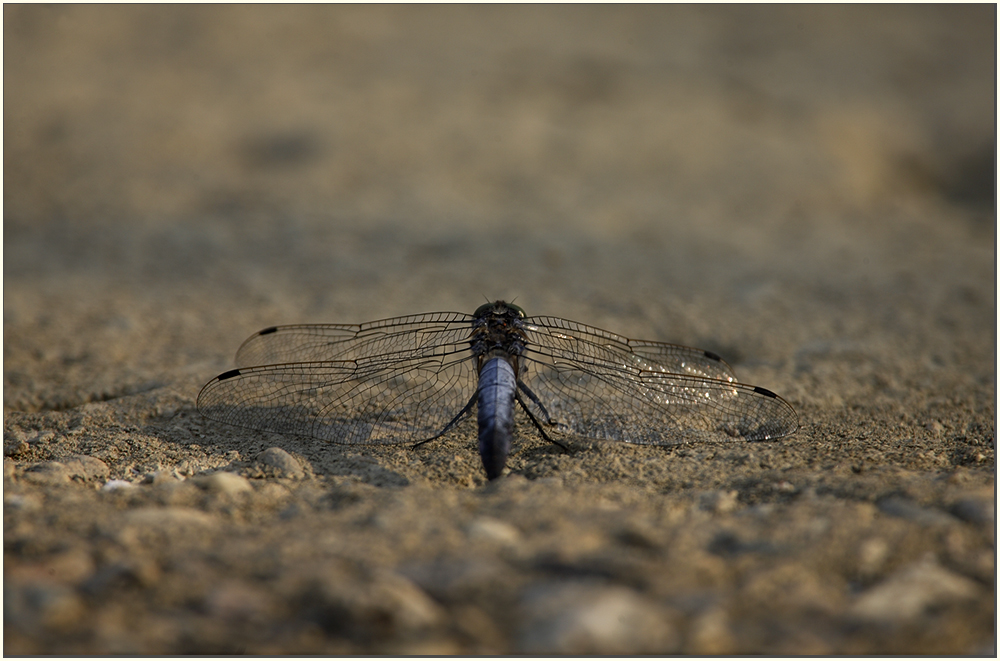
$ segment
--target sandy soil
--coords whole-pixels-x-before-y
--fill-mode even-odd
[[[4,5],[4,652],[9,654],[374,653],[995,654],[995,6],[689,7],[176,7]],[[508,476],[487,485],[469,424],[422,449],[348,447],[232,428],[202,419],[193,406],[199,387],[227,367],[244,337],[277,322],[354,322],[433,310],[473,311],[486,296],[637,337],[701,346],[725,356],[743,381],[772,389],[796,406],[802,429],[780,442],[704,442],[661,448],[578,442],[565,454],[520,421]]]

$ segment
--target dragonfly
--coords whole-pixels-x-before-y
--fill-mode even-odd
[[[739,383],[731,367],[714,352],[655,341],[637,340],[558,317],[528,315],[517,305],[499,300],[481,305],[474,313],[441,312],[391,318],[357,325],[313,324],[270,326],[249,337],[236,352],[236,368],[218,375],[204,386],[197,399],[198,410],[211,420],[261,431],[307,436],[339,444],[423,444],[441,437],[477,408],[478,448],[488,480],[502,475],[512,446],[516,410],[520,408],[545,440],[568,449],[554,434],[638,444],[665,445],[708,439],[769,440],[791,435],[799,428],[795,411],[785,400],[766,388]]]

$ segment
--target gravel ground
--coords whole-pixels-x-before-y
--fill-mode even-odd
[[[995,6],[435,6],[4,6],[4,651],[8,654],[418,653],[995,654]],[[419,449],[351,447],[232,428],[204,420],[193,407],[200,386],[226,368],[243,338],[272,323],[363,321],[431,310],[473,311],[486,297],[638,337],[693,345],[722,354],[744,381],[776,391],[796,407],[802,428],[784,440],[641,447],[573,440],[569,453],[546,443],[521,419],[507,476],[487,484],[470,423]]]

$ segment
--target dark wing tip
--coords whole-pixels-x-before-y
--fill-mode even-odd
[[[235,377],[241,375],[241,370],[237,369],[233,369],[225,372],[217,376],[215,380],[220,381]]]
[[[266,328],[258,332],[257,335],[265,335],[274,333],[278,330],[276,326],[272,326],[267,328]]]
[[[771,398],[778,398],[778,396],[773,392],[765,388],[756,386],[752,389],[757,393]]]

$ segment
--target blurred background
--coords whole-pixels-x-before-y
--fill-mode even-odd
[[[263,325],[311,321],[349,322],[433,310],[473,311],[484,299],[513,298],[531,313],[562,315],[630,335],[707,346],[730,358],[779,362],[810,342],[863,334],[865,323],[923,324],[925,307],[959,299],[970,307],[990,306],[995,216],[995,6],[178,6],[8,5],[4,7],[4,266],[5,402],[14,406],[71,405],[89,392],[132,387],[167,369],[229,359],[241,339]],[[865,322],[850,321],[859,308],[875,313]]]
[[[996,5],[639,5],[631,6],[5,5],[4,9],[4,492],[5,646],[25,654],[386,653],[995,654],[996,276],[995,265]],[[206,421],[193,408],[200,386],[226,368],[243,338],[273,323],[362,321],[430,311],[465,311],[495,298],[631,336],[697,346],[723,355],[743,381],[778,392],[798,411],[800,430],[781,441],[647,447],[604,444],[559,454],[522,421],[508,478],[486,488],[473,434],[459,429],[423,449],[328,446],[313,439],[260,434]],[[308,479],[262,479],[258,451],[280,447]],[[219,468],[252,478],[243,493],[210,493],[193,478]],[[557,643],[574,611],[577,632],[620,638],[580,648]],[[95,489],[110,477],[144,484],[108,492]],[[96,468],[68,485],[70,464]]]

